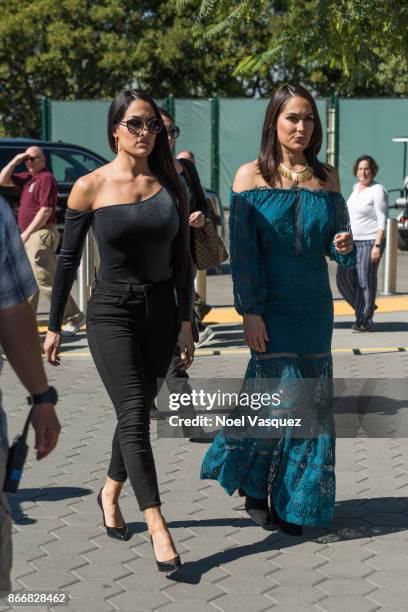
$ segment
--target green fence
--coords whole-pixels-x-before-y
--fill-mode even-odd
[[[343,195],[348,195],[356,181],[352,174],[352,167],[355,160],[362,154],[369,154],[376,160],[379,166],[379,172],[376,179],[388,189],[401,187],[403,180],[403,145],[392,142],[392,138],[400,136],[408,136],[408,99],[339,99],[338,129],[339,169]]]
[[[256,158],[259,149],[262,125],[268,99],[176,99],[170,98],[156,102],[174,112],[181,134],[176,144],[176,152],[187,148],[195,153],[199,172],[204,184],[215,189],[219,192],[224,205],[228,205],[228,195],[235,172],[242,163]],[[321,161],[335,161],[339,170],[343,193],[347,198],[355,181],[352,175],[352,166],[358,156],[365,153],[372,155],[380,166],[378,181],[383,183],[387,189],[400,187],[402,183],[402,145],[392,142],[392,137],[408,135],[408,99],[343,99],[331,101],[320,98],[317,103],[323,129],[324,138],[320,156]],[[106,126],[109,101],[45,101],[43,108],[43,137],[81,145],[97,152],[110,160],[113,156],[107,144]],[[333,109],[331,128],[336,127],[328,140],[328,121],[329,109]]]

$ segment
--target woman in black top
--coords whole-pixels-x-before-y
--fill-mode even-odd
[[[49,363],[59,365],[60,328],[65,303],[72,285],[88,229],[92,226],[98,246],[101,262],[97,281],[87,309],[87,330],[89,345],[98,371],[115,407],[118,421],[112,444],[112,455],[106,482],[98,497],[108,535],[120,539],[127,539],[127,529],[118,505],[119,494],[128,475],[140,508],[144,513],[159,569],[167,572],[179,565],[180,561],[160,509],[160,500],[149,430],[149,408],[156,393],[157,379],[165,377],[178,336],[181,367],[187,369],[192,363],[194,348],[191,329],[193,278],[189,246],[188,207],[186,191],[176,172],[160,112],[152,99],[142,92],[127,90],[119,94],[109,107],[108,134],[110,146],[117,155],[112,162],[81,178],[76,182],[69,197],[63,243],[54,282],[49,327],[44,347]]]
[[[190,242],[190,248],[194,265],[193,232],[204,225],[206,218],[209,214],[209,206],[201,184],[200,178],[194,163],[187,159],[177,159],[173,156],[173,161],[176,172],[184,179],[187,188],[189,208]],[[180,348],[176,346],[166,378],[166,383],[170,393],[191,394],[191,389],[188,383],[189,377],[185,369],[179,366]],[[174,117],[164,108],[159,108],[166,131],[170,148],[174,154],[175,141],[180,134],[180,129],[175,123]],[[182,429],[184,437],[195,437],[201,435],[204,430],[200,427],[182,425]],[[190,405],[182,408],[179,412],[183,417],[194,417],[194,407]],[[151,418],[162,418],[154,403],[152,403]],[[197,333],[196,341],[198,341],[198,328]],[[193,289],[193,298],[195,293]]]
[[[200,178],[194,163],[189,159],[178,159],[173,156],[174,165],[177,173],[183,177],[186,183],[188,191],[189,207],[189,224],[192,229],[204,226],[205,219],[209,214],[209,208],[207,200],[201,184]],[[180,134],[180,129],[175,123],[174,119],[170,113],[163,108],[159,108],[163,122],[167,132],[168,140],[172,153],[174,150],[175,142]]]

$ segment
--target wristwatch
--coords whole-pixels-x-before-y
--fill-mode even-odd
[[[381,248],[381,244],[375,244],[374,246],[377,248]]]
[[[33,406],[44,403],[50,403],[56,405],[58,401],[58,394],[56,390],[53,386],[49,386],[47,390],[41,393],[31,395],[27,397],[28,405]]]

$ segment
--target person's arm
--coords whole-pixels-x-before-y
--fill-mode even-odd
[[[233,284],[234,304],[236,311],[243,316],[244,337],[247,344],[251,349],[261,353],[266,351],[266,343],[269,339],[264,321],[262,317],[266,297],[267,285],[264,262],[259,251],[259,246],[255,208],[244,192],[256,187],[256,164],[251,163],[241,166],[235,177],[230,200],[230,246],[231,272]]]
[[[42,361],[34,311],[26,300],[36,290],[36,283],[15,222],[8,204],[4,200],[0,200],[0,214],[2,218],[3,233],[1,237],[1,246],[4,250],[5,256],[1,261],[2,271],[0,277],[0,341],[7,357],[20,380],[31,395],[44,392],[48,389],[48,384]],[[37,460],[45,457],[56,445],[60,428],[53,404],[44,403],[34,406],[31,416],[31,421],[35,430],[36,438]]]
[[[188,175],[195,200],[195,211],[193,212],[200,211],[207,219],[210,213],[208,202],[203,189],[198,172],[194,163],[189,160],[181,159],[177,161],[179,161]]]
[[[332,205],[330,211],[331,219],[329,235],[329,243],[326,247],[326,254],[332,260],[336,261],[339,265],[350,268],[355,266],[356,248],[354,244],[347,205],[341,193],[340,181],[337,170],[332,166],[328,164],[323,164],[327,173],[327,178],[324,187],[330,192],[331,202]]]
[[[193,278],[193,267],[190,249],[190,239],[188,218],[189,214],[188,207],[187,190],[184,185],[185,195],[185,202],[184,207],[178,202],[179,224],[179,230],[174,242],[173,258],[174,266],[174,279],[176,291],[178,308],[178,316],[180,323],[180,330],[178,339],[178,343],[180,347],[181,369],[187,369],[191,365],[194,353],[194,344],[192,334],[193,302],[194,279]]]
[[[49,363],[56,366],[61,362],[58,355],[61,341],[61,328],[65,306],[75,278],[75,274],[80,262],[86,236],[92,220],[91,209],[93,200],[95,196],[92,175],[87,175],[76,182],[69,196],[65,219],[63,243],[59,256],[53,283],[48,330],[44,344],[44,351]]]
[[[33,310],[28,302],[24,301],[9,308],[0,311],[0,340],[7,359],[23,385],[31,395],[45,392],[48,388],[48,383],[43,365],[35,315]],[[53,404],[49,403],[43,403],[34,405],[31,416],[31,422],[35,430],[35,447],[37,451],[37,459],[39,460],[47,456],[56,446],[60,430],[60,425]]]
[[[373,196],[374,208],[377,219],[377,228],[375,240],[371,253],[371,261],[376,262],[380,260],[381,256],[381,249],[385,234],[386,221],[388,212],[388,194],[381,185],[376,185],[373,191]]]
[[[12,177],[14,171],[16,167],[28,157],[28,153],[22,153],[16,155],[0,172],[0,186],[7,187],[11,187],[15,186],[15,182],[13,182]]]
[[[48,220],[53,212],[53,208],[42,206],[38,211],[29,225],[24,231],[21,235],[21,239],[26,242],[30,235],[35,231],[42,228],[46,225]]]
[[[335,261],[341,266],[351,268],[355,267],[356,263],[356,247],[354,243],[352,233],[347,205],[342,195],[338,192],[332,194],[332,207],[331,211],[332,223],[332,228],[329,237],[330,242],[327,251],[329,258]]]
[[[5,353],[10,363],[24,387],[32,394],[42,393],[47,390],[48,385],[41,357],[41,350],[34,311],[28,302],[25,301],[0,311],[0,339]]]

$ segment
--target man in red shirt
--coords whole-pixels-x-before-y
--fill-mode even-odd
[[[0,186],[15,186],[21,190],[21,196],[18,214],[18,223],[22,239],[38,285],[38,290],[29,300],[35,312],[37,311],[39,295],[40,292],[49,299],[51,298],[52,286],[57,261],[55,252],[58,246],[59,236],[56,224],[56,207],[58,196],[58,185],[52,173],[46,169],[46,162],[44,154],[41,148],[37,146],[31,146],[23,153],[16,155],[0,172]],[[73,335],[78,331],[84,320],[84,316],[71,296],[68,300],[64,315],[65,328],[64,335]],[[14,173],[14,168],[24,160],[26,164],[27,172]]]

